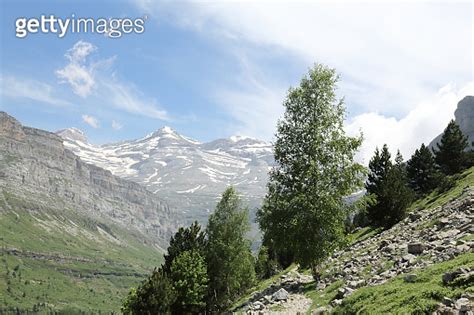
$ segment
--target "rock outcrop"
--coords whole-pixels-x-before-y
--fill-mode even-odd
[[[458,103],[457,108],[455,112],[455,121],[459,126],[464,135],[468,136],[469,149],[474,149],[474,96],[466,96]],[[441,140],[442,134],[433,139],[429,146],[431,148],[435,147],[437,143]]]
[[[176,214],[173,214],[169,207],[155,195],[136,183],[122,179],[99,167],[85,163],[73,153],[64,147],[62,138],[53,133],[37,129],[22,126],[18,121],[4,112],[0,112],[0,188],[2,193],[12,193],[25,199],[34,200],[37,205],[42,204],[73,209],[93,218],[100,218],[104,221],[113,223],[142,236],[143,241],[153,243],[163,248],[176,228]]]

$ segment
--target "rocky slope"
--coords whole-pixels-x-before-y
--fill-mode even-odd
[[[259,206],[261,200],[265,193],[268,169],[273,163],[272,146],[268,143],[250,138],[234,136],[228,139],[221,139],[206,143],[201,143],[180,134],[168,127],[164,127],[140,139],[98,146],[90,144],[82,131],[74,128],[62,130],[57,132],[64,140],[64,145],[86,162],[107,169],[115,175],[140,183],[155,193],[172,206],[182,212],[191,220],[199,219],[201,222],[205,222],[210,211],[214,209],[216,203],[226,186],[233,184],[251,208]]]
[[[474,149],[474,96],[466,96],[458,103],[457,108],[455,112],[455,119],[456,123],[460,126],[461,131],[468,137],[469,147],[468,149]],[[441,139],[442,135],[438,135],[429,145],[429,147],[437,147],[435,146]]]
[[[0,312],[31,312],[35,311],[54,312],[61,310],[67,313],[81,311],[92,313],[119,311],[122,298],[155,267],[161,265],[163,250],[177,227],[176,214],[157,196],[138,184],[115,176],[108,171],[93,165],[87,164],[64,146],[60,137],[52,133],[23,126],[16,120],[4,112],[0,113]]]
[[[418,272],[454,261],[459,257],[464,259],[463,267],[445,273],[434,280],[439,286],[443,283],[446,294],[456,294],[454,287],[450,288],[452,281],[467,283],[467,288],[456,296],[434,299],[439,303],[437,307],[439,314],[464,314],[473,309],[474,295],[474,234],[474,168],[462,185],[468,184],[464,187],[458,187],[455,198],[441,206],[416,209],[404,220],[390,229],[369,238],[363,239],[336,253],[323,264],[321,280],[317,283],[306,273],[294,269],[277,278],[263,290],[255,292],[236,309],[250,313],[283,313],[294,314],[296,309],[301,312],[312,310],[316,313],[345,313],[352,303],[369,304],[374,294],[384,294],[365,292],[371,288],[377,289],[392,285],[396,282],[408,285],[425,280]],[[385,302],[389,302],[388,294],[393,294],[394,289],[386,290]],[[388,311],[398,313],[391,305]],[[382,310],[384,305],[379,305],[376,309]],[[349,299],[356,294],[354,300]]]
[[[176,223],[168,205],[143,187],[131,181],[124,180],[99,167],[85,163],[69,150],[64,147],[61,138],[53,133],[37,129],[22,126],[18,121],[4,112],[0,112],[0,186],[2,190],[28,198],[34,198],[38,196],[45,196],[57,198],[63,202],[92,217],[102,218],[128,229],[132,229],[143,234],[145,239],[149,239],[162,246],[166,244],[171,234],[176,229]]]

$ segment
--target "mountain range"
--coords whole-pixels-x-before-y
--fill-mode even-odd
[[[227,139],[220,139],[206,143],[202,143],[191,138],[181,135],[169,127],[164,127],[140,139],[125,141],[98,146],[91,144],[81,130],[74,128],[65,129],[56,133],[64,139],[64,145],[87,163],[101,167],[120,177],[139,183],[158,196],[168,204],[183,214],[185,219],[189,221],[197,219],[202,222],[206,222],[208,216],[213,210],[224,189],[230,185],[235,186],[245,203],[251,208],[258,207],[265,193],[269,170],[274,163],[271,143],[247,137],[233,136]]]

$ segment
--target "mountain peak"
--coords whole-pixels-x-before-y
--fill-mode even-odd
[[[155,137],[166,136],[175,136],[179,134],[175,131],[175,130],[168,126],[164,126],[148,134],[144,139]]]
[[[77,128],[71,127],[72,128],[68,128],[57,131],[56,134],[60,136],[61,138],[66,139],[78,141],[80,141],[84,143],[88,143],[87,137],[83,131]]]

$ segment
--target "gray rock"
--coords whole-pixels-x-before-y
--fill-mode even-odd
[[[403,256],[402,257],[402,261],[403,261],[407,262],[411,264],[412,263],[416,260],[416,256],[415,256],[412,254],[407,254]]]
[[[450,306],[454,305],[454,301],[450,298],[446,297],[443,297],[442,303],[445,305]]]
[[[342,299],[336,299],[331,302],[331,306],[336,307],[342,305]]]
[[[471,303],[470,303],[469,299],[465,298],[459,298],[455,303],[455,308],[461,311],[462,312],[470,311],[472,307]]]
[[[282,288],[280,289],[272,295],[272,299],[276,301],[288,300],[288,292],[284,289]]]
[[[424,248],[423,244],[419,243],[409,243],[407,247],[408,251],[409,254],[413,254],[417,255],[423,253]]]

